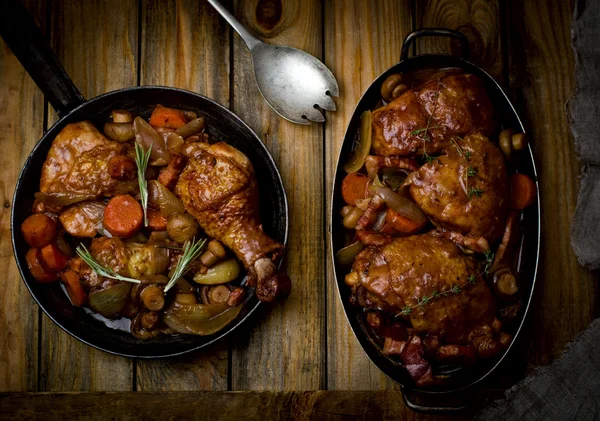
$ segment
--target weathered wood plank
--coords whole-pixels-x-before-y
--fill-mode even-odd
[[[469,60],[482,67],[498,80],[502,82],[504,69],[502,52],[501,21],[500,2],[483,0],[435,0],[426,2],[416,1],[416,27],[441,27],[457,30],[468,37],[471,52]],[[460,55],[461,51],[458,41],[451,41],[447,38],[435,37],[421,38],[417,43],[417,53],[449,53]]]
[[[11,245],[10,216],[13,192],[20,169],[32,148],[43,134],[44,110],[44,98],[16,58],[0,38],[0,119],[0,141],[3,150],[0,156],[0,167],[3,171],[0,181],[0,198],[2,206],[0,213],[0,266],[4,269],[3,286],[0,290],[0,391],[32,391],[37,389],[39,322],[39,308],[34,302],[21,278],[16,266]],[[46,7],[45,2],[28,1],[24,3],[43,33],[46,29]]]
[[[264,311],[254,319],[256,324],[246,335],[236,338],[232,356],[232,386],[234,390],[244,389],[263,390],[315,389],[324,388],[325,358],[325,311],[323,197],[323,126],[319,124],[307,126],[295,125],[280,118],[263,100],[257,88],[248,51],[240,38],[234,34],[233,91],[233,110],[257,132],[270,150],[281,172],[288,198],[290,214],[290,232],[286,258],[286,265],[293,284],[291,295],[285,302],[273,306],[270,312]],[[301,2],[263,1],[237,1],[237,17],[251,30],[270,43],[297,47],[320,58],[322,49],[322,9],[319,0]]]
[[[51,43],[64,67],[84,96],[91,97],[115,89],[133,85],[136,81],[137,51],[137,25],[138,5],[135,0],[112,0],[108,1],[80,2],[56,1],[52,2]],[[40,378],[40,390],[60,391],[83,390],[132,390],[133,360],[114,356],[94,349],[72,338],[44,316],[42,320],[42,348]],[[49,120],[56,118],[54,112]]]
[[[325,141],[326,171],[326,209],[329,227],[331,223],[329,213],[332,184],[339,151],[346,129],[358,100],[377,76],[399,61],[402,39],[412,29],[410,1],[359,1],[347,0],[342,3],[325,2],[325,62],[337,78],[340,89],[340,97],[336,100],[337,110],[326,123]],[[398,387],[370,362],[352,332],[344,314],[335,283],[331,259],[327,254],[327,389],[375,389]],[[331,232],[327,229],[328,239]]]
[[[569,243],[570,222],[575,207],[580,166],[576,159],[572,137],[568,125],[564,104],[571,97],[573,88],[573,54],[570,44],[570,28],[574,1],[550,2],[539,1],[511,2],[508,11],[510,81],[516,104],[525,120],[536,159],[540,182],[542,230],[541,236],[542,248],[537,285],[530,320],[532,327],[526,350],[528,360],[532,365],[547,364],[560,355],[565,344],[588,325],[597,313],[599,302],[599,291],[596,277],[579,266]]]
[[[225,105],[229,105],[229,85],[230,57],[229,28],[207,2],[194,0],[180,0],[164,2],[142,1],[141,72],[140,70],[140,84],[167,85],[194,91],[209,97]],[[211,348],[185,357],[166,360],[141,360],[137,362],[137,390],[149,391],[164,390],[178,391],[183,390],[227,390],[228,355],[228,341],[222,341]]]
[[[146,420],[175,421],[183,419],[230,420],[235,419],[252,420],[287,420],[294,421],[317,420],[379,420],[386,421],[411,419],[444,420],[467,420],[467,416],[430,416],[413,413],[402,404],[402,397],[399,391],[316,391],[312,392],[192,392],[154,393],[133,392],[125,393],[24,393],[0,394],[0,420],[21,421],[103,420],[114,419],[116,413],[121,421]]]

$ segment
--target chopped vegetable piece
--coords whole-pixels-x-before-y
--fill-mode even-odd
[[[357,200],[364,199],[366,195],[367,187],[368,183],[368,179],[365,175],[358,173],[349,173],[344,179],[342,183],[342,195],[346,203],[350,205],[355,205]]]
[[[511,206],[513,209],[520,210],[524,209],[532,205],[535,200],[536,194],[536,186],[534,181],[529,177],[523,174],[514,174],[511,178]]]
[[[26,255],[26,259],[28,267],[32,275],[38,282],[45,283],[52,282],[58,280],[58,275],[55,273],[47,272],[43,267],[41,263],[41,255],[39,249],[31,248]]]
[[[386,216],[386,221],[391,227],[400,232],[407,234],[413,234],[417,232],[422,229],[425,223],[419,223],[412,220],[401,215],[390,208],[387,209]]]
[[[164,127],[169,128],[176,129],[183,126],[188,122],[185,116],[182,111],[175,109],[163,106],[158,104],[153,111],[150,120],[150,125],[154,127]]]
[[[419,224],[424,224],[427,220],[426,216],[420,208],[415,203],[410,200],[395,193],[390,189],[386,187],[381,187],[371,186],[370,188],[378,194],[385,202],[389,207],[399,214]]]
[[[159,311],[163,308],[165,303],[163,290],[159,287],[154,285],[149,285],[142,290],[141,297],[143,303],[146,308],[153,311]]]
[[[53,242],[56,236],[57,229],[56,228],[56,222],[48,216],[44,214],[33,214],[26,219],[21,226],[21,231],[26,242],[33,248],[41,248]]]
[[[61,251],[55,242],[44,247],[40,250],[42,266],[49,272],[57,272],[63,270],[66,266],[69,260],[69,257]]]
[[[221,262],[210,268],[209,268],[205,274],[200,273],[196,273],[193,279],[196,283],[207,285],[214,285],[223,284],[235,280],[239,275],[240,271],[240,267],[237,261],[234,258]]]
[[[178,180],[180,175],[183,171],[187,163],[187,158],[182,155],[173,155],[167,167],[163,169],[158,177],[158,181],[170,190],[174,188]]]
[[[353,152],[351,157],[344,167],[344,170],[348,173],[353,173],[359,171],[365,163],[365,160],[370,151],[371,147],[372,130],[371,123],[371,112],[368,110],[361,114],[360,121],[359,143]]]
[[[148,227],[155,231],[165,231],[167,228],[167,219],[163,216],[162,216],[161,212],[153,209],[148,209]]]
[[[120,195],[114,197],[109,201],[105,210],[103,224],[106,229],[114,236],[127,237],[134,235],[142,226],[144,217],[143,210],[140,204],[130,195]]]
[[[335,254],[339,264],[345,266],[349,266],[353,263],[356,256],[365,246],[359,241],[356,242],[341,249]]]
[[[82,307],[86,303],[87,299],[87,295],[79,280],[78,274],[73,271],[69,270],[62,273],[61,278],[64,284],[67,291],[69,297],[73,305],[77,307]]]

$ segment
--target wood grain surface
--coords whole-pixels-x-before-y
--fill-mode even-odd
[[[570,23],[573,7],[573,1],[554,2],[550,4],[539,0],[512,4],[508,11],[510,20],[509,43],[510,81],[515,103],[525,120],[525,125],[528,129],[537,164],[540,184],[542,228],[541,238],[542,244],[539,268],[539,277],[530,314],[530,329],[533,333],[528,343],[527,357],[531,365],[547,364],[561,354],[565,345],[579,332],[587,327],[592,319],[599,316],[598,276],[587,271],[579,265],[570,245],[570,222],[575,208],[580,166],[575,156],[572,136],[568,127],[564,104],[572,97],[573,83],[573,52],[570,45]]]
[[[13,256],[11,243],[10,216],[14,189],[20,169],[32,148],[43,134],[44,128],[44,98],[11,51],[0,38],[0,142],[2,149],[0,156],[0,166],[2,173],[0,180],[0,264],[5,274],[2,280],[3,285],[0,289],[0,391],[28,391],[37,389],[39,324],[40,311],[22,281]],[[25,5],[36,21],[42,32],[46,33],[46,2],[28,1]]]
[[[325,160],[326,164],[326,208],[328,227],[331,227],[330,214],[332,188],[337,160],[346,129],[358,100],[377,76],[399,61],[403,37],[412,29],[409,1],[377,1],[347,0],[340,3],[327,2],[325,10],[325,63],[337,77],[340,89],[340,97],[336,100],[337,110],[326,122]],[[333,273],[332,263],[328,249],[327,264],[327,385],[328,389],[380,389],[397,387],[394,382],[388,379],[367,357],[351,330],[341,305]],[[328,244],[331,230],[327,229]]]
[[[141,6],[141,51],[140,84],[173,86],[193,91],[214,99],[225,106],[229,106],[229,73],[230,63],[229,28],[207,2],[195,0],[174,0],[172,1],[142,1]],[[136,389],[145,391],[188,390],[226,390],[228,383],[228,341],[221,341],[213,347],[181,358],[162,360],[137,360]]]
[[[397,391],[381,391],[377,392],[353,391],[277,392],[246,392],[173,392],[168,394],[143,392],[127,393],[46,393],[42,394],[10,393],[0,394],[0,421],[28,421],[99,420],[113,419],[116,413],[121,421],[138,420],[176,421],[189,419],[261,421],[266,420],[303,421],[313,420],[326,421],[354,420],[359,421],[381,420],[385,421],[415,419],[415,414],[402,405],[402,394]],[[450,419],[443,416],[425,416],[430,421]],[[455,416],[454,420],[470,419],[465,416]]]
[[[89,98],[105,92],[135,84],[137,64],[137,2],[133,0],[121,0],[78,2],[53,0],[50,23],[51,43],[65,69],[84,96]],[[107,354],[90,347],[69,336],[44,315],[41,327],[40,390],[63,391],[131,390],[133,383],[133,360]],[[49,119],[52,124],[56,115],[52,110]]]
[[[186,393],[191,390],[264,390],[277,391],[325,389],[364,390],[394,389],[398,387],[370,363],[351,332],[340,305],[328,251],[331,186],[339,148],[355,104],[374,78],[398,61],[403,37],[414,27],[441,26],[459,30],[469,37],[472,61],[486,69],[509,90],[529,132],[540,175],[542,202],[542,252],[538,283],[521,351],[502,372],[519,373],[486,386],[500,391],[523,375],[515,366],[547,364],[557,357],[570,339],[600,315],[598,277],[580,268],[569,244],[570,219],[575,206],[579,170],[563,107],[573,89],[573,63],[569,30],[574,0],[513,2],[474,0],[432,0],[428,2],[405,0],[231,0],[223,3],[252,31],[270,43],[299,47],[324,60],[336,75],[340,88],[336,113],[327,113],[326,125],[296,126],[280,118],[263,102],[254,80],[251,58],[243,42],[205,1],[96,0],[87,2],[59,0],[26,3],[44,29],[65,68],[85,97],[136,84],[170,85],[199,92],[231,108],[254,129],[269,148],[282,174],[290,209],[290,236],[285,264],[294,284],[288,301],[263,308],[242,331],[206,351],[163,361],[135,361],[95,351],[71,338],[41,314],[18,276],[10,244],[9,216],[13,190],[20,167],[44,129],[44,99],[12,54],[0,42],[0,138],[4,149],[0,159],[2,214],[0,221],[0,260],[7,274],[0,296],[0,391],[145,391],[137,394],[0,394],[0,419],[102,419],[118,410],[124,419],[172,419],[200,415],[217,419],[242,415],[247,419],[437,419],[408,411],[398,391],[365,392],[259,393]],[[455,43],[434,38],[418,41],[416,52],[461,52]],[[51,109],[46,115],[50,125],[57,118]]]

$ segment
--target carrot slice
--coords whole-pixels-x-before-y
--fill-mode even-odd
[[[61,278],[64,284],[70,299],[74,306],[78,307],[82,307],[86,303],[87,299],[87,295],[79,280],[77,273],[71,270],[67,270],[61,274]]]
[[[44,247],[40,250],[42,266],[49,272],[57,272],[63,270],[66,266],[68,262],[69,257],[61,251],[55,242]]]
[[[158,104],[153,111],[150,120],[150,125],[156,128],[157,127],[176,129],[186,124],[187,120],[184,115],[182,111],[176,109],[165,107],[159,104]]]
[[[41,248],[53,242],[56,236],[56,222],[48,216],[44,214],[33,214],[26,219],[21,226],[22,235],[27,243],[34,248]]]
[[[529,177],[523,174],[513,174],[511,178],[511,208],[517,210],[522,210],[532,205],[535,200],[536,194],[536,186],[534,181]]]
[[[112,198],[108,203],[104,212],[103,225],[112,235],[122,237],[128,237],[134,235],[142,226],[144,216],[142,206],[130,195],[119,195]]]
[[[390,208],[387,209],[386,216],[386,225],[388,224],[393,228],[398,231],[407,234],[412,234],[417,232],[425,225],[414,221],[401,215]]]
[[[148,209],[148,227],[156,231],[167,231],[167,219],[162,215],[160,211],[152,209]]]
[[[368,182],[368,178],[364,175],[359,173],[349,173],[344,179],[342,183],[342,195],[345,202],[350,205],[355,205],[356,201],[365,198],[367,189]]]
[[[42,283],[47,283],[52,282],[58,280],[58,276],[56,273],[52,273],[45,270],[41,263],[40,253],[39,249],[32,248],[28,250],[26,255],[26,259],[28,267],[33,277],[38,281]]]

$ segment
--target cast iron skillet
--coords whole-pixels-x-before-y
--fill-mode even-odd
[[[417,388],[400,363],[393,359],[383,356],[379,347],[370,336],[360,317],[361,310],[349,304],[349,289],[343,281],[347,271],[336,263],[335,253],[344,246],[345,234],[339,211],[345,204],[341,196],[341,183],[346,174],[343,167],[351,154],[360,124],[360,116],[363,111],[374,108],[381,98],[380,93],[381,84],[392,73],[407,73],[427,69],[459,68],[482,79],[498,115],[501,128],[512,128],[524,132],[524,127],[508,98],[496,81],[482,69],[463,58],[442,54],[427,54],[408,58],[408,53],[411,42],[420,36],[444,36],[456,38],[460,41],[464,57],[468,55],[468,42],[465,36],[458,32],[446,29],[431,28],[414,31],[407,36],[403,43],[400,62],[389,69],[376,79],[367,90],[357,105],[345,135],[338,161],[334,183],[331,214],[332,223],[331,249],[338,290],[346,315],[353,331],[364,350],[375,365],[393,380],[400,384],[406,404],[414,410],[430,412],[440,411],[444,412],[464,410],[467,405],[468,392],[490,375],[502,361],[513,346],[521,328],[531,300],[537,271],[540,242],[540,222],[539,193],[534,205],[524,210],[521,221],[522,237],[518,271],[520,275],[523,308],[509,331],[514,334],[510,346],[500,357],[488,362],[481,362],[472,370],[460,369],[450,374],[452,385],[434,388]],[[537,182],[537,175],[531,148],[515,165],[515,169],[532,177]],[[491,137],[497,138],[497,133]]]
[[[45,134],[28,157],[20,173],[14,194],[11,218],[12,241],[16,261],[25,284],[40,307],[55,323],[72,336],[89,345],[106,352],[129,357],[152,358],[175,356],[202,348],[225,336],[245,321],[261,304],[252,293],[242,312],[234,322],[213,336],[180,335],[160,337],[145,341],[134,338],[130,333],[110,328],[81,309],[72,306],[58,284],[40,284],[30,275],[25,258],[28,247],[20,234],[20,227],[24,219],[31,214],[34,195],[39,189],[41,169],[54,138],[67,124],[90,119],[100,127],[109,117],[112,109],[126,109],[147,119],[156,103],[171,107],[192,110],[205,117],[210,137],[230,144],[245,153],[254,165],[261,196],[261,217],[265,231],[280,243],[287,244],[288,212],[286,196],[280,175],[271,155],[255,133],[240,118],[218,103],[201,95],[180,89],[156,86],[135,87],[110,92],[86,101],[74,85],[43,38],[33,20],[18,2],[2,0],[0,11],[0,31],[1,35],[61,117]]]

